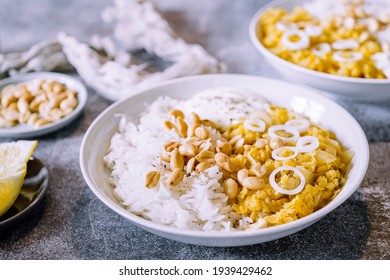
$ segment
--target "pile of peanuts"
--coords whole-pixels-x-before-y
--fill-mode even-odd
[[[25,124],[37,128],[57,121],[71,113],[77,107],[78,103],[77,92],[56,81],[53,81],[36,79],[25,83],[14,85],[9,85],[3,88],[0,94],[0,127],[11,127],[20,124]]]
[[[225,193],[230,200],[234,200],[238,195],[240,186],[254,191],[264,189],[265,187],[265,179],[263,178],[266,173],[266,167],[257,162],[253,164],[250,169],[239,169],[234,163],[233,158],[248,151],[253,147],[261,149],[268,145],[272,149],[276,149],[284,145],[280,138],[264,139],[259,139],[252,145],[245,145],[244,139],[241,135],[237,135],[229,139],[222,139],[218,141],[213,141],[211,137],[208,129],[218,129],[217,125],[209,120],[201,120],[197,114],[192,112],[190,118],[190,125],[184,121],[184,115],[182,111],[174,109],[169,112],[168,119],[173,119],[176,121],[165,120],[165,127],[169,130],[173,130],[182,138],[186,138],[181,142],[169,142],[164,145],[165,153],[160,154],[161,160],[169,164],[170,173],[165,183],[170,186],[176,186],[182,182],[185,175],[190,176],[192,172],[199,173],[213,166],[217,165],[223,174],[222,179],[222,184]],[[160,172],[156,171],[151,171],[146,174],[146,178],[145,187],[157,187],[161,178]]]

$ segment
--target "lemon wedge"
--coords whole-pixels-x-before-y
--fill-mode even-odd
[[[4,143],[0,144],[0,216],[6,213],[16,200],[20,192],[27,170],[27,163],[36,147],[38,143],[37,141],[16,141],[18,142]]]

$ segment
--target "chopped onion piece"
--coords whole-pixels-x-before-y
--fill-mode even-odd
[[[294,119],[286,122],[285,125],[290,126],[294,128],[300,132],[305,132],[309,128],[310,124],[308,120],[303,118],[299,118],[301,119]]]
[[[272,157],[276,160],[288,160],[294,158],[298,155],[299,151],[300,150],[296,147],[284,146],[281,147],[276,149],[272,151]],[[279,156],[279,153],[283,151],[284,150],[288,150],[293,151],[293,155],[288,156],[284,157]]]
[[[251,131],[256,132],[264,132],[266,125],[264,121],[260,119],[246,119],[244,122],[244,128]]]
[[[249,230],[258,230],[258,229],[266,227],[267,223],[264,218],[259,218],[257,222],[252,224],[249,224],[248,229]]]
[[[312,50],[313,53],[318,56],[322,56],[325,55],[331,51],[331,46],[327,43],[323,43],[316,45]]]
[[[299,152],[311,152],[315,150],[319,147],[319,141],[317,137],[313,136],[303,136],[305,137],[301,137],[297,140],[296,147],[297,149],[298,147]]]
[[[348,17],[344,19],[344,25],[347,29],[352,30],[354,29],[355,25],[355,19],[352,17]]]
[[[299,30],[286,30],[283,35],[281,40],[284,46],[291,50],[299,50],[306,49],[309,47],[310,43],[310,39],[308,35],[303,31]],[[291,37],[293,37],[294,36],[298,37],[299,40],[295,42],[291,41]]]
[[[322,28],[318,26],[312,25],[307,25],[305,28],[305,30],[306,34],[313,37],[320,36],[322,33]]]
[[[338,51],[333,54],[333,59],[340,62],[353,62],[361,60],[363,57],[362,53],[358,52],[350,52]]]
[[[302,191],[305,185],[305,178],[303,174],[298,168],[289,166],[283,166],[277,168],[270,174],[269,181],[272,188],[277,192],[289,195],[294,195]],[[280,187],[276,182],[275,178],[277,173],[278,173],[285,170],[289,170],[295,172],[300,178],[300,183],[297,188],[296,188],[292,190],[287,190]]]
[[[287,29],[287,25],[281,22],[277,22],[275,26],[278,31],[285,31]]]
[[[359,47],[359,43],[357,41],[353,40],[338,40],[332,43],[332,47],[337,50],[344,50],[357,48]]]
[[[390,66],[390,54],[388,53],[380,52],[371,56],[371,58],[374,62],[375,60],[375,66],[379,69],[384,70],[382,69],[386,68]]]
[[[297,141],[300,135],[300,132],[296,129],[290,126],[284,125],[273,125],[275,126],[271,126],[268,130],[268,135],[272,138],[279,138],[284,142],[293,142]],[[277,134],[276,135],[276,131],[283,131],[283,130],[288,132],[292,134],[292,137],[283,137]]]
[[[292,29],[298,29],[297,25],[295,24],[288,24],[278,21],[280,22],[277,22],[275,26],[278,31],[284,31]]]

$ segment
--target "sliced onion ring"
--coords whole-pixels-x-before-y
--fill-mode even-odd
[[[312,50],[313,53],[318,56],[323,56],[330,52],[331,50],[331,46],[327,43],[323,43],[316,45]]]
[[[276,149],[272,151],[272,157],[276,160],[288,160],[293,158],[297,156],[299,152],[299,149],[296,147],[287,146],[283,146],[281,147]],[[288,150],[293,151],[293,155],[284,157],[279,156],[279,153],[284,150]]]
[[[299,119],[294,119],[286,122],[285,125],[292,127],[296,129],[300,132],[304,132],[309,128],[310,124],[310,123],[307,119],[301,118]]]
[[[271,126],[268,130],[268,135],[272,138],[279,138],[284,142],[293,142],[297,141],[300,135],[300,132],[295,128],[290,126],[284,125],[273,125],[275,126]],[[277,134],[276,135],[276,131],[281,131],[284,130],[292,134],[294,136],[290,137],[283,137]]]
[[[300,152],[311,152],[315,150],[319,147],[319,141],[317,137],[313,136],[303,136],[305,137],[301,137],[297,140],[296,147],[299,151]]]
[[[307,25],[305,28],[305,30],[306,34],[313,37],[320,36],[323,32],[321,27],[319,26],[311,25]]]
[[[276,168],[270,175],[269,180],[269,181],[272,188],[277,192],[289,195],[294,195],[300,193],[303,189],[305,185],[305,178],[303,174],[298,168],[289,166],[284,166]],[[296,188],[292,190],[287,190],[280,187],[276,182],[275,178],[277,173],[284,170],[289,170],[295,172],[300,178],[300,183],[297,188]]]
[[[362,53],[358,52],[341,51],[337,51],[333,53],[333,59],[340,62],[353,62],[361,60],[363,57]],[[345,55],[349,54],[348,55],[348,56]]]
[[[286,30],[283,35],[281,41],[282,39],[282,44],[287,48],[291,50],[299,50],[306,49],[309,47],[310,43],[310,39],[308,35],[303,31],[299,30]],[[298,41],[294,42],[289,39],[293,36],[297,36],[299,39]]]
[[[264,121],[260,119],[246,119],[244,122],[244,128],[251,131],[256,132],[264,132],[266,125]]]
[[[337,50],[345,50],[354,49],[359,47],[359,43],[357,41],[349,39],[345,40],[339,40],[335,41],[332,43],[332,47]]]

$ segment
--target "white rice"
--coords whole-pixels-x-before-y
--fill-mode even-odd
[[[110,179],[114,187],[114,192],[117,197],[129,211],[146,219],[178,229],[184,229],[214,231],[227,231],[248,228],[248,224],[252,222],[250,218],[244,218],[231,210],[231,206],[227,204],[227,198],[219,181],[223,175],[216,165],[199,174],[192,172],[190,176],[185,176],[183,181],[177,186],[173,187],[167,186],[164,182],[169,174],[169,164],[161,161],[159,155],[164,150],[163,145],[170,141],[184,141],[173,130],[168,132],[163,123],[167,118],[168,112],[173,108],[185,108],[184,112],[186,116],[190,115],[188,102],[176,100],[166,97],[161,97],[150,105],[145,113],[141,116],[137,125],[125,115],[120,116],[118,131],[112,138],[109,152],[104,158],[105,163],[112,171]],[[152,170],[158,170],[161,174],[159,186],[152,188],[145,188],[145,174]],[[219,132],[209,129],[210,136],[215,140],[220,137]]]

